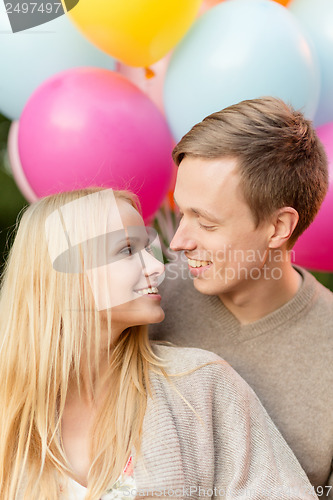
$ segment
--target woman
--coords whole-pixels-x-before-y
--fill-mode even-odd
[[[214,354],[199,350],[149,345],[146,324],[162,321],[164,316],[157,288],[163,274],[163,264],[156,258],[158,251],[154,232],[145,228],[132,194],[91,187],[84,190],[50,196],[30,206],[23,215],[3,276],[0,301],[0,327],[1,341],[0,364],[0,498],[6,500],[27,499],[31,500],[128,498],[132,496],[210,497],[264,499],[313,499],[309,484],[297,461],[249,387],[229,366]]]

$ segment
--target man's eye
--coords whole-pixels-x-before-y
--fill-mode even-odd
[[[184,214],[180,212],[178,214],[178,224],[181,224],[184,218]]]
[[[208,231],[212,231],[216,229],[216,226],[209,226],[199,223],[199,226],[204,229]]]

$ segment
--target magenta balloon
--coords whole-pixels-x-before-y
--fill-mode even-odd
[[[330,183],[328,192],[322,205],[314,221],[298,240],[294,248],[295,252],[295,263],[309,269],[320,271],[333,271],[333,172],[333,123],[329,123],[318,128],[317,133],[325,148],[329,163]]]
[[[171,159],[172,139],[166,122],[161,113],[148,97],[124,77],[111,71],[94,68],[75,68],[56,75],[45,82],[39,87],[28,101],[20,119],[19,136],[19,152],[25,175],[32,189],[39,197],[60,191],[77,189],[93,185],[111,187],[115,189],[129,189],[139,195],[145,218],[151,216],[159,207],[168,190],[172,173],[172,163]]]

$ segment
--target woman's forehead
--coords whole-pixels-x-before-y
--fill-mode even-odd
[[[111,189],[109,189],[83,197],[61,206],[48,216],[45,223],[46,238],[50,255],[53,262],[60,254],[67,251],[69,247],[73,247],[86,241],[117,231],[126,229],[127,227],[140,226],[144,225],[142,218],[135,208],[127,200],[116,197]]]
[[[128,201],[121,199],[117,199],[117,205],[120,216],[121,221],[120,222],[120,227],[116,228],[115,226],[115,222],[112,217],[111,213],[109,217],[110,221],[110,230],[122,229],[128,227],[139,226],[143,226],[144,224],[143,220],[141,216],[138,212]],[[116,229],[111,229],[114,227]]]

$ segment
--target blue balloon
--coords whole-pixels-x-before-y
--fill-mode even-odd
[[[271,95],[282,99],[286,102],[303,111],[308,118],[312,118],[317,108],[320,86],[319,66],[316,56],[294,16],[284,7],[270,0],[231,0],[222,3],[211,9],[198,19],[174,52],[167,71],[164,90],[164,101],[167,120],[177,141],[195,124],[211,113],[243,100]]]
[[[0,0],[0,68],[1,72],[0,85],[0,112],[14,120],[18,119],[27,101],[36,88],[49,77],[61,71],[80,66],[91,66],[115,70],[115,60],[95,47],[83,37],[65,15],[57,18],[45,24],[16,33],[12,32],[3,2]],[[13,6],[17,4],[22,4],[14,1]]]
[[[304,30],[306,30],[313,43],[319,59],[321,76],[321,87],[318,107],[314,119],[315,126],[318,126],[333,121],[333,0],[295,0],[288,7],[298,20]]]

